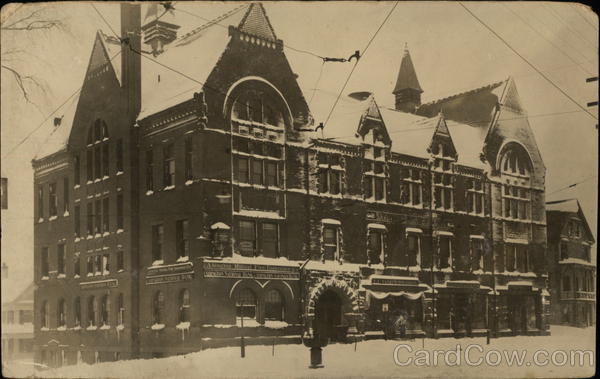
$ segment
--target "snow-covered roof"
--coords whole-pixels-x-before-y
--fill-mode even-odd
[[[177,12],[174,22],[181,27],[178,31],[178,39],[166,46],[163,52],[155,57],[146,53],[142,58],[142,102],[139,120],[157,112],[192,98],[194,92],[201,91],[205,82],[223,53],[230,38],[227,25],[238,26],[246,10],[235,6],[231,9],[239,9],[234,13],[216,23],[199,22],[198,18],[183,12]],[[207,19],[218,15],[203,14]],[[150,50],[149,46],[145,45],[144,50]],[[184,7],[183,2],[177,7]]]
[[[570,258],[560,260],[558,263],[561,264],[575,264],[579,265],[590,266],[594,267],[596,265],[595,264],[584,260],[579,258],[570,257]]]
[[[28,285],[24,287],[23,284],[24,284],[22,280],[17,278],[8,278],[6,279],[2,279],[0,283],[1,287],[1,298],[3,305],[14,302],[15,300],[19,300],[19,303],[27,303],[27,300],[33,300],[33,284],[32,282]]]
[[[397,111],[386,108],[381,108],[380,111],[392,142],[392,151],[403,154],[426,158],[431,155],[426,151],[430,144],[438,121],[438,117],[430,118],[419,116],[409,113]]]
[[[45,130],[51,130],[47,138],[40,145],[34,159],[39,159],[50,155],[60,151],[66,149],[70,133],[72,128],[80,93],[79,92],[56,111],[54,115],[45,122]],[[55,125],[54,120],[56,118],[61,118],[59,125]]]
[[[546,211],[553,211],[573,213],[577,213],[579,210],[579,205],[577,199],[571,198],[573,199],[567,199],[552,201],[546,203]]]

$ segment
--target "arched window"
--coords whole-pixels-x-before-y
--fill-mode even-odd
[[[162,292],[161,291],[157,291],[154,296],[153,301],[153,307],[152,311],[153,317],[153,323],[156,324],[162,324],[163,322],[164,304],[164,297]]]
[[[180,293],[179,303],[180,305],[180,310],[179,321],[182,322],[189,322],[190,320],[190,305],[189,292],[187,289],[183,289]]]
[[[285,309],[283,301],[283,297],[279,291],[275,289],[270,289],[265,295],[265,320],[285,321]]]
[[[76,297],[74,301],[73,309],[74,317],[74,326],[81,326],[81,309],[80,298]]]
[[[501,151],[500,168],[503,182],[505,183],[503,191],[504,217],[512,219],[529,220],[531,217],[531,180],[532,166],[528,155],[526,151],[522,146],[515,143],[510,143]]]
[[[65,327],[66,325],[66,305],[65,300],[61,298],[58,302],[57,313],[57,326],[60,327]]]
[[[40,311],[41,311],[40,320],[41,318],[41,327],[44,328],[48,328],[49,326],[49,305],[47,301],[44,301],[42,304]]]
[[[249,288],[244,288],[239,291],[236,298],[236,316],[254,319],[256,318],[256,314],[257,300],[255,295]]]
[[[92,327],[96,326],[96,322],[97,318],[96,316],[97,310],[97,305],[94,296],[90,296],[88,299],[87,309],[88,327]]]
[[[110,305],[110,299],[108,295],[104,295],[102,298],[101,305],[101,326],[105,326],[109,325]]]
[[[245,90],[237,98],[233,106],[233,112],[232,117],[233,119],[249,121],[281,127],[284,125],[283,115],[280,109],[279,102],[272,96],[265,92],[254,90]]]
[[[125,313],[125,309],[123,292],[118,295],[117,304],[117,313],[118,311],[117,318],[117,324],[120,325],[124,325]]]

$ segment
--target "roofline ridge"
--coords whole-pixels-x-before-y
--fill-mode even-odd
[[[441,98],[425,103],[424,103],[420,106],[432,105],[463,95],[481,90],[487,88],[499,85],[506,82],[508,80],[506,79],[499,81],[490,83],[486,85],[478,87]]]

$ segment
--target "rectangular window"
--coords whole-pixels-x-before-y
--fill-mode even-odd
[[[177,251],[178,257],[189,257],[189,234],[188,220],[180,220],[176,222],[176,231]]]
[[[339,194],[341,191],[341,183],[340,179],[341,173],[337,171],[331,170],[329,170],[329,177],[330,181],[329,186],[329,190],[331,194]]]
[[[189,135],[185,137],[185,181],[193,180],[193,136]]]
[[[79,155],[75,155],[74,158],[74,184],[75,186],[79,186],[80,184],[81,164]]]
[[[474,271],[478,270],[483,269],[483,245],[484,239],[474,238],[471,241],[471,269]]]
[[[529,272],[529,267],[528,250],[526,245],[519,245],[517,246],[516,247],[516,261],[517,271],[523,273]]]
[[[365,192],[365,198],[372,198],[373,196],[373,177],[368,176],[364,178]]]
[[[106,234],[110,231],[109,226],[109,215],[110,217],[109,208],[109,198],[107,197],[103,199],[103,214],[102,212],[103,220],[103,230]]]
[[[154,165],[153,150],[147,150],[146,153],[146,163],[145,161],[146,167],[146,190],[149,191],[153,191],[154,187],[153,174],[154,169]]]
[[[324,168],[320,168],[319,175],[319,192],[321,193],[325,193],[329,192],[329,170]]]
[[[108,143],[104,143],[102,146],[102,172],[104,177],[108,177],[109,175],[109,147]]]
[[[64,214],[68,214],[70,205],[70,192],[69,179],[70,178],[66,177],[63,180],[63,212]]]
[[[101,171],[102,167],[102,158],[101,147],[97,145],[94,149],[94,165],[95,179],[101,179],[102,175]]]
[[[278,225],[274,223],[270,223],[262,222],[262,248],[263,256],[268,257],[274,258],[279,256],[278,247]]]
[[[260,160],[252,160],[252,183],[255,184],[262,185],[263,183],[263,162]]]
[[[65,245],[60,243],[57,247],[57,268],[58,274],[60,274],[64,275],[66,271],[66,256]]]
[[[380,200],[384,199],[384,179],[382,178],[377,177],[376,179],[375,177],[375,200]]]
[[[102,275],[109,275],[110,273],[110,265],[109,260],[110,258],[109,254],[103,254],[102,257]]]
[[[239,247],[241,254],[247,256],[251,256],[255,255],[256,245],[256,227],[254,221],[248,221],[240,220],[239,224],[240,242]]]
[[[568,244],[565,242],[561,242],[560,245],[560,258],[561,260],[570,258],[569,257],[568,248]]]
[[[79,277],[81,272],[80,270],[81,266],[80,253],[78,252],[77,251],[74,255],[73,266],[74,277]]]
[[[124,161],[123,154],[123,142],[122,138],[119,138],[116,142],[116,168],[117,172],[123,172],[124,170],[124,165],[123,159]]]
[[[39,185],[38,188],[38,198],[37,202],[38,206],[38,218],[40,219],[44,219],[44,196],[43,185]]]
[[[380,230],[369,230],[369,241],[368,239],[369,247],[369,258],[371,263],[376,264],[383,263],[384,259],[384,255],[382,239],[383,235]]]
[[[451,251],[452,247],[451,238],[448,236],[440,236],[439,239],[439,249],[438,247],[439,255],[438,259],[439,263],[438,268],[442,269],[451,267],[452,253]]]
[[[94,226],[94,233],[97,234],[101,234],[102,232],[102,217],[101,200],[96,200],[95,203],[95,212],[94,217],[95,215]]]
[[[420,256],[420,234],[416,233],[408,233],[407,238],[408,263],[408,266],[419,266]]]
[[[157,225],[152,225],[152,257],[154,262],[163,261],[163,252],[162,252],[164,237],[164,229],[162,224]]]
[[[175,185],[175,164],[174,147],[173,142],[164,146],[163,151],[163,187],[169,187]]]
[[[57,187],[56,183],[50,183],[49,186],[49,215],[50,217],[55,216],[57,215],[58,209],[57,191]]]
[[[93,160],[93,151],[92,149],[88,149],[86,153],[87,181],[89,182],[93,181],[94,177],[93,168],[94,167]]]
[[[87,259],[87,276],[92,276],[94,272],[94,261],[92,256],[88,256]]]
[[[266,171],[267,186],[271,187],[275,187],[278,186],[278,166],[276,162],[267,162],[266,167]]]
[[[506,244],[505,247],[505,258],[506,266],[505,270],[510,272],[514,272],[516,269],[516,246],[514,245]]]
[[[49,275],[49,249],[46,247],[42,247],[41,254],[41,273],[42,277],[48,277]]]
[[[238,181],[241,183],[249,183],[248,163],[248,159],[243,157],[238,157]]]
[[[324,226],[323,231],[323,242],[324,258],[327,260],[339,260],[339,228],[335,226]]]
[[[91,202],[87,203],[87,216],[86,214],[87,222],[87,234],[89,235],[93,235],[94,231],[94,223],[93,204],[94,203]]]
[[[123,271],[124,269],[124,252],[121,250],[120,249],[117,253],[117,271]]]
[[[102,255],[97,255],[95,256],[94,257],[94,267],[95,275],[101,275],[102,273]]]
[[[123,199],[123,195],[124,194],[120,193],[117,196],[117,229],[123,230],[124,228],[124,211],[123,206],[124,208]]]

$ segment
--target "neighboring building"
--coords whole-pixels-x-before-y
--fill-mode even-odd
[[[33,322],[34,288],[32,283],[24,287],[21,281],[8,277],[8,266],[3,262],[1,283],[2,291],[2,323],[1,328],[2,350],[2,360],[3,364],[12,360],[33,360],[33,345],[34,341]]]
[[[596,261],[595,250],[591,250],[595,240],[577,198],[547,202],[546,206],[548,230],[548,252],[549,288],[551,296],[552,317],[550,321],[555,324],[566,324],[574,326],[588,326],[595,325],[596,315]]]
[[[371,93],[360,92],[342,99],[323,131],[312,132],[313,118],[321,121],[336,99],[319,94],[309,109],[279,40],[259,2],[228,13],[218,22],[232,25],[226,30],[211,23],[190,29],[198,19],[185,19],[183,12],[161,14],[158,4],[149,4],[142,24],[139,4],[121,4],[121,34],[129,36],[122,44],[98,31],[82,91],[62,120],[65,145],[49,146],[34,160],[36,199],[35,216],[36,360],[53,365],[169,355],[238,342],[242,333],[250,343],[297,342],[315,332],[342,341],[348,332],[360,336],[381,332],[383,318],[390,330],[407,318],[407,335],[482,335],[489,329],[500,334],[547,334],[545,169],[512,78],[427,104],[420,104],[421,90],[408,50],[403,57],[395,91],[396,110],[379,107]]]

